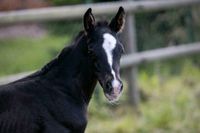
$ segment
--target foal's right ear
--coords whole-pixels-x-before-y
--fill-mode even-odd
[[[89,8],[84,15],[84,19],[83,17],[84,21],[84,27],[86,32],[88,32],[92,30],[93,28],[94,30],[95,23],[95,19],[92,13],[92,9],[90,8]]]
[[[120,7],[115,17],[112,19],[110,24],[109,25],[111,29],[112,30],[118,33],[118,32],[122,31],[123,28],[125,23],[125,12],[123,7]]]

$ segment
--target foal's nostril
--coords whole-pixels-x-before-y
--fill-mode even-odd
[[[107,93],[113,92],[112,91],[112,86],[111,82],[107,82],[106,85],[106,89]]]
[[[123,84],[121,82],[120,87],[120,93],[123,89]]]

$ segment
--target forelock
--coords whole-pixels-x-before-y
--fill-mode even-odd
[[[96,26],[99,26],[97,27],[102,26],[100,27],[104,26],[108,26],[108,22],[106,20],[104,21],[98,21],[96,24]]]

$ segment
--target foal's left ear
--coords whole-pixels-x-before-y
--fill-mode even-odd
[[[86,32],[88,32],[92,30],[94,28],[95,24],[95,19],[92,13],[92,9],[90,8],[89,8],[84,15],[84,19],[83,17],[84,21],[83,19],[84,23],[84,27]]]
[[[118,33],[118,32],[122,31],[123,28],[125,24],[125,12],[123,7],[120,7],[116,15],[111,21],[109,25],[111,29],[112,30]]]

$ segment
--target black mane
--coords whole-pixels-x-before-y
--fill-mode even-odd
[[[61,59],[65,57],[76,47],[83,37],[85,37],[85,31],[80,31],[77,36],[76,36],[74,40],[71,44],[72,45],[67,46],[64,48],[63,49],[58,55],[57,57],[56,57],[45,65],[39,70],[28,76],[18,80],[14,81],[13,83],[24,81],[28,80],[29,79],[35,78],[37,77],[45,74],[58,65],[58,63],[62,61]]]
[[[105,21],[98,21],[96,24],[96,26],[108,26],[108,21],[104,20]]]
[[[67,46],[61,51],[57,57],[48,63],[40,70],[40,74],[44,74],[50,70],[54,67],[61,61],[62,61],[62,58],[64,58],[76,47],[85,36],[85,31],[80,31],[77,36],[76,36],[74,40],[71,44],[72,45]]]

